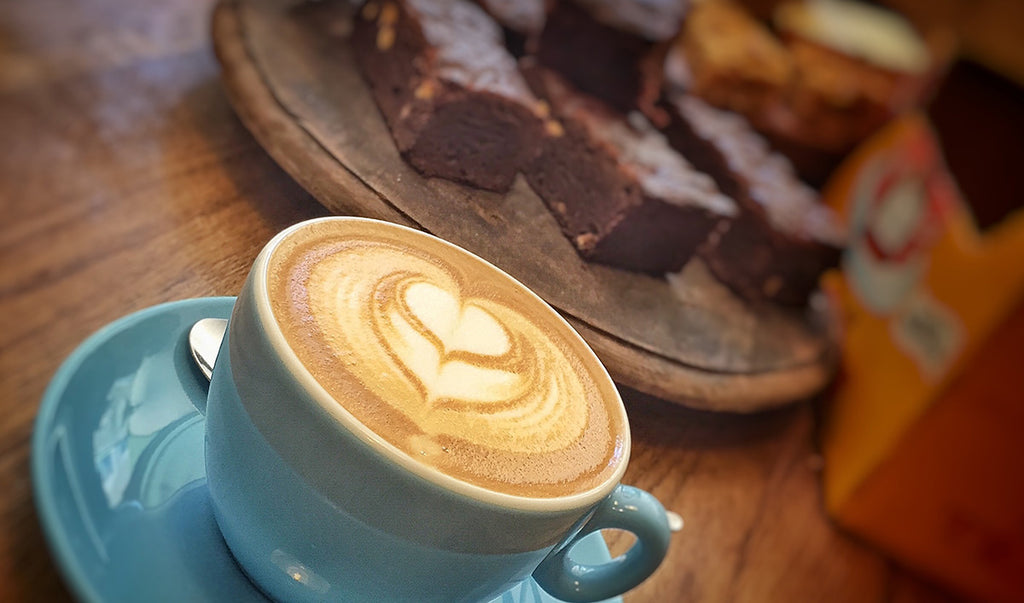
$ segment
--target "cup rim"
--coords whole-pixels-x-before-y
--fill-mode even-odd
[[[257,315],[269,342],[290,373],[317,404],[348,431],[376,452],[411,473],[446,491],[499,507],[532,512],[558,512],[589,507],[607,496],[620,482],[628,464],[631,451],[631,436],[628,417],[617,388],[605,367],[590,346],[562,315],[524,284],[482,257],[432,234],[402,225],[377,219],[349,216],[328,216],[299,222],[281,231],[267,243],[253,264],[253,294]],[[584,361],[589,364],[602,391],[614,397],[623,428],[620,461],[612,473],[601,483],[587,490],[566,496],[548,497],[530,497],[496,491],[453,477],[417,460],[370,429],[334,398],[316,379],[301,361],[286,339],[271,307],[267,283],[270,258],[279,245],[295,231],[324,222],[366,223],[378,228],[392,229],[432,240],[453,251],[483,263],[545,308],[563,329],[565,336],[577,342]]]

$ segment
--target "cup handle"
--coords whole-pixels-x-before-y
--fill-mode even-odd
[[[669,543],[670,531],[665,510],[654,496],[642,490],[629,486],[620,485],[599,504],[591,517],[578,532],[551,552],[533,573],[534,580],[552,596],[570,603],[598,601],[622,594],[638,585],[654,572],[665,556]],[[570,558],[569,552],[579,540],[596,531],[608,528],[630,531],[636,536],[636,542],[625,554],[605,563],[593,565],[577,563]]]

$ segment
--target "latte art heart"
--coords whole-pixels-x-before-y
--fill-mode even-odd
[[[435,401],[447,399],[474,400],[481,403],[508,400],[524,385],[525,379],[500,365],[511,349],[510,335],[494,316],[477,304],[469,303],[463,304],[451,293],[433,284],[410,277],[411,282],[397,282],[397,292],[378,292],[378,296],[395,300],[377,320],[381,346],[394,350],[398,362],[411,372],[411,377],[419,383],[429,407]]]
[[[310,310],[324,332],[334,333],[343,347],[368,375],[388,376],[387,380],[367,379],[363,385],[375,390],[382,400],[427,435],[457,437],[470,432],[475,444],[498,450],[539,453],[563,448],[579,437],[586,423],[588,407],[578,402],[585,395],[575,372],[558,371],[558,367],[571,365],[562,352],[529,321],[518,312],[492,300],[464,297],[461,285],[453,275],[431,263],[404,260],[403,271],[388,272],[379,268],[396,264],[385,248],[351,254],[336,254],[320,262],[309,275],[316,287],[309,287]]]
[[[478,305],[470,303],[462,305],[456,296],[440,287],[425,281],[414,280],[402,289],[398,296],[413,317],[435,337],[438,343],[446,351],[463,352],[495,357],[505,354],[510,348],[509,334],[496,318]]]
[[[547,496],[566,494],[598,481],[620,460],[622,425],[616,423],[578,352],[556,333],[565,326],[538,300],[524,295],[505,277],[475,258],[457,263],[441,261],[437,255],[399,241],[313,232],[284,244],[272,255],[268,278],[272,309],[290,346],[321,385],[358,420],[405,453],[462,480],[511,493]]]

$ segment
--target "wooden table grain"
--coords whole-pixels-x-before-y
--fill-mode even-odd
[[[43,390],[62,360],[90,333],[122,315],[157,303],[192,297],[235,294],[259,248],[277,231],[297,221],[327,214],[326,210],[276,166],[235,117],[222,89],[208,36],[210,2],[187,0],[62,2],[0,2],[0,601],[59,601],[71,598],[45,544],[33,504],[29,466],[31,429]],[[686,520],[658,573],[626,597],[626,602],[659,601],[944,601],[948,597],[832,527],[823,513],[818,486],[819,459],[814,452],[815,406],[806,403],[766,414],[745,417],[698,412],[627,390],[623,392],[634,427],[634,453],[625,481],[650,490]],[[623,537],[611,537],[613,550],[625,544]]]

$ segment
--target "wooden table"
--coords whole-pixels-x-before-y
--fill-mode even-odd
[[[235,117],[222,90],[208,35],[209,4],[190,0],[62,2],[39,0],[0,3],[0,406],[0,601],[63,600],[70,598],[46,547],[33,505],[29,467],[31,428],[44,387],[62,360],[90,333],[121,315],[161,302],[191,297],[235,294],[259,248],[277,231],[297,221],[328,212],[274,164]],[[823,515],[818,487],[819,458],[814,453],[814,407],[806,403],[768,414],[743,417],[696,412],[630,391],[624,392],[634,431],[634,455],[625,480],[651,491],[686,520],[685,528],[675,538],[666,561],[654,577],[626,597],[626,601],[936,601],[947,596],[894,567],[877,554],[834,529]],[[612,537],[613,550],[625,543]]]

